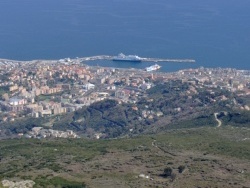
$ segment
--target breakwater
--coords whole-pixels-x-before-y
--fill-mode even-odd
[[[197,62],[193,59],[172,59],[154,58],[140,58],[141,60],[141,62],[165,62],[182,63],[194,63]],[[65,60],[66,60],[70,62],[75,62],[73,61],[82,62],[87,61],[104,60],[111,60],[116,56],[102,55],[98,55],[100,56],[95,56],[83,57],[71,59],[69,58],[62,59]],[[47,62],[52,62],[59,61],[61,60],[36,60],[24,61],[16,60],[4,59],[0,59],[0,62],[3,63],[12,63],[10,62],[17,63],[22,63]]]

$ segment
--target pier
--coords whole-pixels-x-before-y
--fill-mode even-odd
[[[193,59],[171,59],[153,58],[140,58],[141,62],[165,62],[182,63],[194,63],[197,62]],[[100,55],[98,56],[94,56],[77,58],[73,58],[73,59],[68,58],[62,59],[64,60],[72,62],[76,61],[79,62],[89,61],[102,60],[109,60],[111,61],[115,56],[104,55]],[[19,63],[39,63],[37,62],[45,63],[54,63],[61,60],[41,60],[43,59],[37,60],[23,61],[17,60],[1,59],[0,57],[0,63],[4,64]]]
[[[78,58],[78,60],[83,61],[88,61],[103,60],[112,60],[113,58],[113,56],[104,55],[100,55],[98,56],[94,56],[86,57]]]
[[[141,58],[142,61],[147,62],[167,62],[182,63],[194,63],[197,62],[193,59],[169,59],[153,58]]]

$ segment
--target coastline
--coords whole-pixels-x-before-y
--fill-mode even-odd
[[[43,59],[23,60],[16,60],[12,59],[0,58],[0,67],[2,65],[1,64],[18,63],[26,64],[33,63],[65,63],[70,65],[71,64],[79,64],[81,63],[91,67],[100,67],[113,69],[136,70],[142,70],[146,68],[144,67],[120,67],[105,65],[100,65],[99,62],[100,61],[102,60],[107,61],[107,60],[112,61],[113,56],[104,55],[100,55],[98,56],[94,56],[75,58],[50,59]],[[209,69],[234,69],[240,71],[249,71],[250,69],[240,69],[233,67],[219,67],[221,66],[215,67],[209,67],[199,66],[201,67],[182,68],[172,71],[162,71],[160,70],[161,73],[166,73],[175,72],[188,69],[197,69],[203,67]],[[182,64],[185,62],[192,64],[196,63],[196,60],[192,59],[183,59],[183,62],[175,62],[173,58],[172,61],[167,62],[169,63],[178,64]],[[145,64],[148,63],[164,63],[163,61],[157,62],[159,61],[154,61],[152,60],[156,58],[148,58],[150,60],[145,62]],[[89,63],[94,61],[98,61],[99,64],[93,65]],[[141,58],[145,61],[146,58]],[[160,64],[163,65],[162,67],[167,64]],[[131,66],[132,62],[129,62],[130,64]],[[139,65],[137,64],[132,64],[135,65]]]

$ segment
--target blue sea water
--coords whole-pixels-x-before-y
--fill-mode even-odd
[[[250,0],[127,0],[0,0],[0,58],[25,60],[38,59],[57,59],[69,57],[71,58],[98,55],[116,55],[121,52],[128,54],[135,54],[142,57],[177,58],[191,58],[197,60],[196,64],[161,63],[163,71],[171,71],[185,68],[208,67],[231,67],[241,69],[250,69]],[[98,64],[106,66],[143,68],[150,65],[149,63],[134,64],[130,63],[100,61],[88,63],[92,65]]]

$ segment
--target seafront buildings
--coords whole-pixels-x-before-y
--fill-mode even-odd
[[[124,69],[97,67],[92,67],[88,66],[76,59],[74,60],[65,59],[56,61],[31,61],[27,62],[3,60],[0,61],[0,91],[1,97],[0,102],[1,112],[0,114],[2,121],[14,121],[19,118],[26,117],[34,117],[36,118],[48,116],[53,116],[66,113],[69,113],[98,101],[106,99],[114,99],[123,102],[136,103],[140,97],[145,96],[145,90],[149,89],[154,86],[156,81],[165,82],[177,79],[192,84],[192,86],[189,92],[197,92],[196,88],[212,88],[218,88],[225,89],[231,92],[239,92],[239,95],[250,95],[250,70],[245,70],[227,69],[217,68],[211,69],[205,68],[182,70],[173,73],[153,72],[148,72],[138,69]],[[240,107],[249,110],[249,106]],[[224,100],[222,95],[220,100]]]

